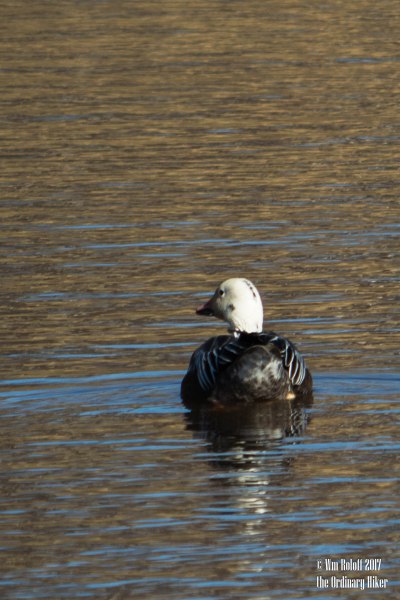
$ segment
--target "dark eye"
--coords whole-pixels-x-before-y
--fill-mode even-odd
[[[219,289],[218,293],[220,297],[223,297],[225,293],[226,292],[222,289]]]

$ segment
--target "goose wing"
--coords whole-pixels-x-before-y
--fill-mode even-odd
[[[228,336],[217,336],[210,339],[194,352],[191,359],[189,368],[196,372],[201,387],[205,392],[210,393],[215,386],[218,375],[222,370],[233,362],[249,345],[241,341],[240,337]]]
[[[306,376],[306,368],[304,360],[301,354],[294,344],[289,340],[274,334],[267,334],[269,338],[268,341],[274,344],[279,350],[282,357],[283,364],[288,373],[290,381],[293,386],[298,386],[302,384]]]

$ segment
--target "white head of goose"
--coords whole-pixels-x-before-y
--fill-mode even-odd
[[[263,317],[263,309],[261,299],[257,289],[252,282],[243,278],[230,278],[220,284],[210,300],[196,310],[197,315],[214,316],[227,322],[229,335],[220,335],[211,338],[201,345],[192,355],[187,372],[181,384],[181,396],[185,405],[191,408],[201,405],[240,405],[277,399],[290,400],[296,397],[310,394],[312,389],[312,378],[306,367],[302,356],[293,343],[271,331],[262,333]]]
[[[229,332],[237,336],[242,332],[250,333],[255,332],[259,333],[262,332],[263,320],[263,308],[261,299],[258,290],[249,280],[242,278],[231,278],[221,283],[210,300],[196,310],[197,315],[207,315],[214,316],[227,322]]]

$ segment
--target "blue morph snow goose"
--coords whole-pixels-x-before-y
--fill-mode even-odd
[[[197,315],[214,316],[227,322],[229,335],[220,335],[209,339],[194,352],[191,358],[188,370],[181,384],[181,396],[184,404],[190,408],[201,404],[220,405],[245,404],[276,399],[291,399],[311,393],[312,387],[312,379],[301,354],[293,343],[271,331],[262,332],[263,318],[263,308],[259,292],[252,282],[243,278],[231,278],[221,283],[210,300],[196,310]]]

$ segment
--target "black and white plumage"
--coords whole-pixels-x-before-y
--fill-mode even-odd
[[[199,315],[213,315],[228,322],[230,335],[213,336],[193,353],[188,370],[181,384],[181,396],[185,404],[189,407],[204,403],[223,404],[241,404],[276,399],[289,399],[311,391],[312,385],[311,376],[305,365],[303,357],[292,342],[272,332],[262,332],[263,312],[260,296],[254,285],[246,279],[232,278],[222,283],[208,302],[196,311]]]

